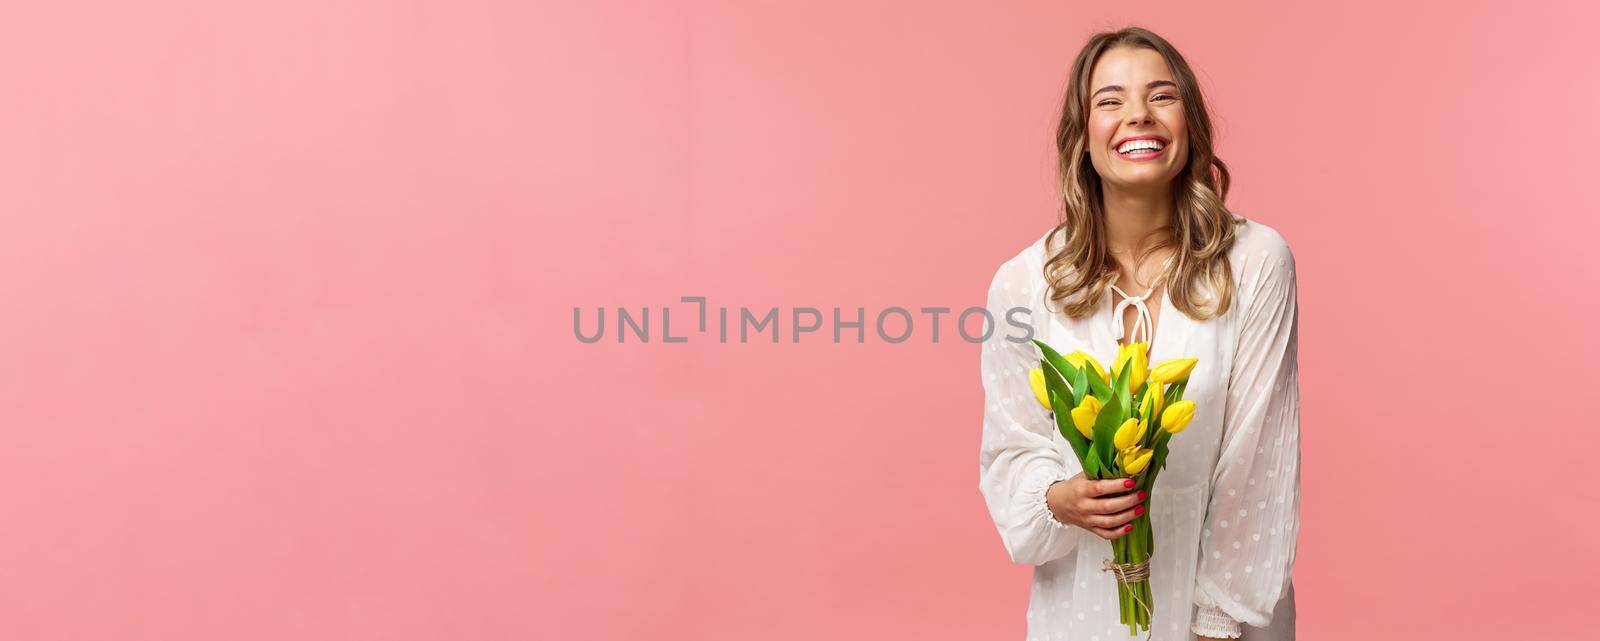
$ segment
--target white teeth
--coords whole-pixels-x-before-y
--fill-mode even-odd
[[[1142,139],[1125,142],[1117,148],[1117,152],[1126,154],[1136,150],[1160,150],[1165,147],[1160,141],[1149,139]]]

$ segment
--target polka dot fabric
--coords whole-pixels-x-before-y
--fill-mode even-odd
[[[1151,582],[1157,606],[1152,630],[1155,640],[1192,641],[1194,634],[1218,638],[1293,639],[1292,573],[1298,525],[1299,487],[1297,336],[1294,259],[1287,242],[1276,230],[1253,220],[1243,220],[1229,254],[1236,295],[1229,313],[1199,322],[1184,315],[1165,296],[1157,307],[1151,362],[1190,356],[1199,358],[1184,396],[1197,402],[1196,418],[1172,442],[1172,452],[1148,502],[1155,538]],[[1031,326],[1033,335],[1065,353],[1081,348],[1109,366],[1117,350],[1110,293],[1095,314],[1073,320],[1048,301],[1042,270],[1046,238],[1042,237],[1000,266],[989,285],[988,308],[998,324],[979,352],[984,402],[979,489],[1011,561],[1035,568],[1027,615],[1029,639],[1128,639],[1128,630],[1118,622],[1114,579],[1100,570],[1102,560],[1111,556],[1110,542],[1078,527],[1057,522],[1044,503],[1047,487],[1083,471],[1071,450],[1029,388],[1026,371],[1038,365],[1039,352],[1031,343],[1007,341],[1024,333],[1006,319]],[[1030,315],[1006,314],[1025,307]]]

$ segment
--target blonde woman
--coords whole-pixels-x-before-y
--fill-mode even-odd
[[[1225,207],[1229,173],[1213,150],[1213,130],[1193,71],[1168,41],[1145,29],[1131,28],[1092,36],[1073,63],[1057,134],[1062,195],[1061,223],[998,268],[988,291],[988,306],[994,319],[1020,307],[1030,311],[1034,336],[1065,354],[1079,349],[1109,367],[1122,344],[1147,343],[1151,362],[1197,356],[1184,396],[1198,403],[1197,415],[1171,443],[1171,454],[1150,495],[1128,491],[1120,480],[1087,480],[1075,455],[1029,387],[1028,371],[1040,363],[1037,347],[999,335],[982,346],[981,363],[985,400],[979,488],[1012,561],[1035,566],[1027,620],[1030,640],[1106,641],[1129,638],[1129,629],[1119,623],[1115,579],[1101,565],[1136,515],[1151,512],[1155,550],[1150,560],[1154,639],[1173,641],[1220,638],[1294,639],[1294,605],[1291,579],[1299,522],[1299,434],[1295,260],[1284,237],[1265,224],[1238,216]]]

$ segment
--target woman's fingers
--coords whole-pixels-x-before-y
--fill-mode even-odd
[[[1095,481],[1092,485],[1094,492],[1094,496],[1102,496],[1116,494],[1126,492],[1134,487],[1135,483],[1132,479],[1107,479],[1103,480]]]
[[[1098,527],[1111,528],[1123,528],[1136,517],[1143,513],[1139,506],[1134,508],[1111,514],[1103,514],[1092,517],[1094,525]]]
[[[1128,510],[1135,509],[1146,501],[1147,494],[1141,491],[1110,497],[1104,497],[1093,500],[1088,509],[1089,513],[1102,514],[1113,514]]]
[[[1080,512],[1086,515],[1096,515],[1115,514],[1126,510],[1133,509],[1142,504],[1148,495],[1144,491],[1140,491],[1098,498],[1084,498],[1075,506]]]
[[[1131,532],[1131,526],[1126,526],[1109,528],[1096,526],[1091,526],[1090,530],[1102,538],[1109,540],[1114,540],[1125,536]]]

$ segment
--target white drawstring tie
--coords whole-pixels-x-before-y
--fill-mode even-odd
[[[1113,337],[1119,341],[1124,335],[1124,313],[1130,304],[1137,309],[1138,315],[1131,335],[1137,339],[1129,342],[1149,342],[1152,338],[1154,322],[1153,317],[1145,301],[1161,284],[1167,275],[1165,269],[1147,291],[1140,296],[1131,296],[1113,283],[1111,289],[1125,298],[1115,305],[1111,321]],[[1170,257],[1162,265],[1170,265]]]

